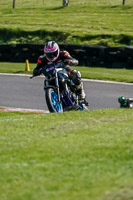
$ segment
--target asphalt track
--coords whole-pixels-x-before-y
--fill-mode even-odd
[[[29,78],[29,76],[13,75],[8,75],[0,74],[0,107],[22,108],[27,109],[47,110],[43,88],[44,77],[36,77],[32,79]],[[90,109],[112,108],[119,108],[118,97],[124,95],[122,96],[129,97],[133,97],[133,84],[120,83],[114,82],[99,81],[91,80],[87,80],[83,79],[84,88],[86,93],[86,98],[88,101],[90,105]]]

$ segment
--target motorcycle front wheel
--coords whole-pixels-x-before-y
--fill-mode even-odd
[[[63,112],[62,104],[58,101],[58,96],[56,92],[53,90],[55,89],[49,88],[45,91],[45,95],[47,106],[50,112],[55,112],[60,113],[58,112]]]

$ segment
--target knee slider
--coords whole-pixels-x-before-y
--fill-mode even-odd
[[[81,83],[81,73],[79,71],[75,70],[74,69],[71,73],[71,76],[70,77],[75,84],[76,85],[80,85]]]

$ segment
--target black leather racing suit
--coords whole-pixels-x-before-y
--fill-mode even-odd
[[[78,64],[78,60],[74,59],[67,51],[63,50],[64,51],[60,51],[58,59],[55,61],[54,62],[56,65],[58,62],[62,62],[63,63],[62,68],[65,68],[67,70],[69,78],[73,81],[76,86],[77,84],[77,86],[81,84],[81,76],[80,72],[71,68],[70,65],[73,66],[79,65]],[[43,55],[38,58],[38,59],[36,68],[33,71],[33,75],[39,75],[43,72],[41,71],[42,67],[43,67],[49,63],[50,63],[47,59],[45,55]]]

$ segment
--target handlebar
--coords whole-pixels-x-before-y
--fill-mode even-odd
[[[56,68],[62,68],[63,66],[63,62],[60,62],[58,63],[52,67]],[[38,75],[34,75],[34,74],[29,78],[31,79],[35,77],[40,75],[42,72],[42,67],[40,70],[40,74],[39,72]]]

